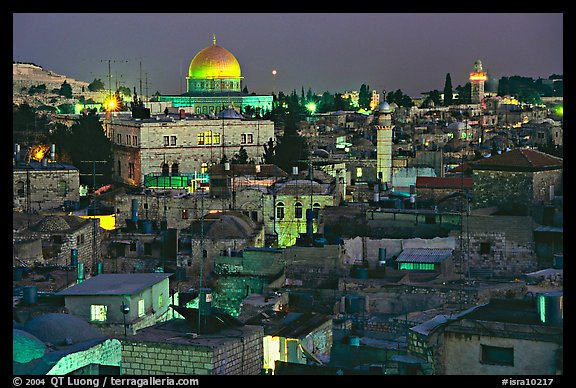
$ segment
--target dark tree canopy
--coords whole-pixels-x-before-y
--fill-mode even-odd
[[[453,99],[452,94],[453,94],[451,77],[450,73],[447,73],[446,76],[444,90],[443,89],[444,97],[444,106],[449,106],[453,104]]]

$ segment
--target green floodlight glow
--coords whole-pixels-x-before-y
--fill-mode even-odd
[[[311,102],[307,104],[306,107],[310,113],[311,111],[312,115],[316,110],[316,104],[312,102]]]
[[[563,105],[558,105],[555,109],[556,114],[561,115],[559,116],[563,116]]]

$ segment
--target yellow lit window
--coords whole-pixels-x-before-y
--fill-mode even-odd
[[[217,133],[213,133],[213,144],[220,144],[220,133],[216,132]]]
[[[212,144],[212,131],[206,131],[205,134],[205,144],[209,145]]]
[[[204,161],[201,165],[201,173],[207,173],[208,168],[208,164],[205,162]]]
[[[91,305],[91,321],[98,322],[105,322],[107,318],[107,306],[103,305]]]
[[[356,170],[356,176],[357,178],[361,178],[363,173],[362,168],[363,167],[357,167]]]
[[[204,133],[198,133],[197,137],[198,143],[198,145],[203,145],[205,144],[204,137]]]

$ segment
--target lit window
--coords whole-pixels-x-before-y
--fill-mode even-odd
[[[105,322],[107,319],[107,306],[105,305],[91,305],[91,321],[96,322]]]
[[[303,216],[303,207],[301,203],[299,202],[298,201],[295,205],[295,218],[297,219],[301,219]]]
[[[188,214],[188,209],[182,209],[182,219],[187,220],[189,215]]]
[[[177,137],[175,136],[171,136],[170,138],[171,140],[170,145],[175,146],[176,144]]]
[[[201,165],[201,173],[207,173],[208,168],[208,164],[205,162],[204,161]]]
[[[205,144],[204,133],[198,133],[197,137],[198,145],[203,145]]]
[[[216,132],[217,133],[213,133],[213,144],[218,145],[216,144],[220,144],[220,133]]]
[[[145,306],[144,299],[140,299],[138,302],[138,317],[140,317],[144,316],[145,312]]]
[[[205,140],[207,145],[213,144],[212,143],[212,131],[206,131],[205,134]]]
[[[163,142],[164,146],[169,146],[169,136],[163,136]]]
[[[491,346],[485,345],[481,345],[481,363],[496,365],[510,366],[514,366],[514,348]]]
[[[279,202],[276,207],[276,218],[279,219],[283,219],[284,217],[284,204],[281,202]]]
[[[363,173],[362,167],[357,167],[356,170],[356,176],[357,178],[361,178]]]

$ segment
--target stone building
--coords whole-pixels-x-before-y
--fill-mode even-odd
[[[465,315],[460,319],[446,324],[442,336],[442,347],[438,355],[440,364],[437,373],[449,375],[465,374],[470,375],[554,375],[563,373],[563,330],[561,318],[553,323],[541,321],[544,311],[540,310],[535,300],[522,301],[516,300],[493,300],[489,304],[480,307]]]
[[[264,246],[264,229],[262,225],[254,222],[248,217],[238,212],[219,210],[208,214],[203,218],[192,221],[189,228],[180,230],[178,248],[178,266],[185,268],[188,275],[199,275],[195,271],[199,270],[201,263],[205,278],[214,270],[214,259],[219,256],[235,254],[245,248],[260,248]]]
[[[536,254],[534,232],[537,226],[530,216],[481,215],[472,214],[462,217],[462,229],[452,231],[451,235],[457,237],[460,241],[455,250],[460,251],[455,254],[461,259],[455,261],[455,266],[471,277],[517,277],[521,275],[538,269],[538,259]]]
[[[184,319],[173,319],[142,330],[134,336],[121,339],[122,345],[122,373],[128,375],[149,375],[153,374],[168,375],[257,375],[261,373],[263,354],[263,328],[259,326],[232,326],[223,320],[218,326],[216,332],[207,334],[196,335],[191,327],[192,323]]]
[[[172,273],[130,273],[128,274],[100,274],[57,293],[57,295],[64,297],[66,309],[72,314],[84,320],[103,333],[114,336],[131,335],[144,328],[171,318],[169,314],[170,297],[169,278]]]
[[[436,209],[443,212],[459,212],[466,211],[468,206],[468,198],[471,194],[473,186],[473,180],[469,177],[430,177],[418,176],[416,179],[416,188],[419,208],[425,208]]]
[[[473,206],[478,207],[501,206],[499,207],[528,207],[534,204],[551,201],[555,196],[563,191],[562,181],[563,177],[563,159],[531,149],[515,149],[484,159],[469,163],[473,170],[474,190]]]
[[[176,118],[171,115],[157,115],[150,118],[118,117],[112,116],[103,122],[104,128],[113,145],[114,174],[113,179],[118,182],[134,186],[144,186],[148,177],[184,177],[184,183],[179,183],[178,187],[187,187],[192,185],[191,180],[199,173],[206,173],[209,167],[220,163],[224,157],[231,160],[241,147],[247,152],[249,161],[259,163],[264,153],[264,146],[270,139],[275,140],[273,121],[258,119],[246,119],[231,108],[219,113],[218,117],[190,116],[183,114]]]
[[[13,245],[20,247],[15,252],[19,259],[30,265],[37,264],[41,266],[60,266],[71,265],[71,249],[77,250],[77,263],[83,263],[85,271],[89,273],[96,271],[96,262],[100,257],[100,245],[103,235],[98,219],[89,220],[74,216],[48,215],[43,216],[20,213],[13,213]],[[30,243],[37,240],[41,240],[42,256],[41,261],[33,246],[26,247],[26,242]]]
[[[76,202],[80,200],[79,187],[79,170],[75,167],[66,163],[49,161],[38,162],[32,159],[29,163],[22,161],[15,161],[13,165],[13,199],[18,202],[19,206],[22,210],[39,211],[63,206],[65,201],[72,201]]]

